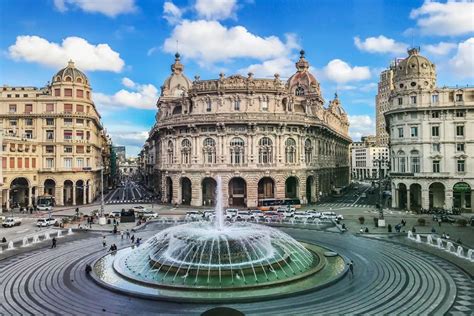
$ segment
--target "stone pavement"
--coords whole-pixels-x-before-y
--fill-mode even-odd
[[[442,259],[405,245],[358,237],[347,233],[341,234],[289,228],[283,230],[299,240],[316,243],[334,250],[354,261],[354,276],[349,275],[330,287],[295,297],[253,303],[228,305],[250,315],[274,315],[278,314],[297,315],[332,314],[400,314],[404,315],[435,314],[472,315],[473,282],[462,270]],[[121,295],[107,290],[97,285],[84,271],[85,265],[106,252],[101,244],[102,234],[87,232],[82,239],[60,243],[56,249],[37,249],[0,261],[0,292],[3,296],[0,306],[0,314],[11,314],[15,315],[34,314],[96,315],[101,314],[143,314],[158,313],[162,314],[197,315],[215,305],[192,304],[154,301]],[[145,239],[158,230],[167,226],[154,223],[134,234]],[[107,244],[116,243],[120,248],[130,246],[129,241],[118,236],[107,235]]]

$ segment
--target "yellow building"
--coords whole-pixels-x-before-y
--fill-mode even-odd
[[[35,204],[38,196],[47,195],[53,196],[57,205],[77,205],[89,203],[100,193],[100,169],[103,164],[107,165],[108,160],[110,140],[105,133],[100,121],[100,116],[91,98],[92,91],[88,78],[70,61],[67,66],[54,75],[49,85],[43,88],[27,87],[14,87],[4,86],[0,88],[0,121],[3,130],[2,155],[3,184],[1,198],[3,209],[8,209],[14,205],[31,206]]]

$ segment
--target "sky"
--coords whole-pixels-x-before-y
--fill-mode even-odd
[[[255,77],[271,78],[277,72],[285,79],[293,74],[300,50],[304,49],[312,71],[320,83],[327,104],[336,91],[349,116],[351,137],[357,141],[361,135],[375,134],[375,98],[380,72],[388,66],[393,59],[405,57],[407,48],[415,46],[421,48],[421,53],[437,65],[439,86],[473,85],[474,78],[474,2],[452,1],[385,0],[187,0],[179,1],[135,0],[1,0],[0,5],[0,85],[42,87],[71,59],[89,77],[93,90],[93,99],[102,117],[103,123],[115,144],[127,146],[127,156],[137,155],[155,121],[156,105],[162,83],[170,74],[175,52],[179,51],[186,75],[192,80],[196,74],[203,79],[217,78],[220,71],[228,75],[254,73]]]

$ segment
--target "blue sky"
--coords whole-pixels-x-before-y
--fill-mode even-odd
[[[155,105],[162,83],[170,73],[170,66],[178,46],[187,77],[216,78],[221,71],[227,74],[254,72],[258,77],[271,77],[276,71],[286,78],[293,73],[299,50],[304,49],[312,71],[320,82],[327,102],[337,90],[350,119],[352,136],[356,139],[363,135],[374,133],[376,84],[380,73],[395,57],[405,57],[407,46],[421,46],[421,53],[437,64],[439,85],[472,85],[474,77],[474,2],[435,2],[392,0],[388,1],[362,0],[358,1],[340,0],[201,0],[169,1],[113,0],[4,0],[0,3],[0,84],[42,86],[71,58],[89,76],[94,92],[94,99],[107,129],[116,144],[127,146],[128,155],[137,154],[155,120],[156,109]]]

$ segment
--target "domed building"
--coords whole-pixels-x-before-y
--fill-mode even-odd
[[[437,87],[436,66],[428,59],[420,54],[416,48],[408,50],[408,56],[392,66],[393,78],[393,88],[390,92],[389,103],[389,110],[385,112],[386,128],[390,136],[389,140],[391,161],[392,195],[392,207],[410,210],[436,208],[449,209],[453,207],[471,211],[474,207],[474,193],[471,189],[474,185],[474,131],[474,88],[461,88]]]
[[[51,82],[43,88],[29,87],[14,87],[4,86],[0,88],[0,120],[3,131],[2,179],[3,185],[1,193],[3,210],[17,205],[25,207],[41,204],[43,200],[54,199],[55,205],[80,205],[92,202],[100,192],[100,169],[103,164],[106,181],[109,172],[110,140],[106,134],[100,121],[100,116],[91,97],[92,88],[86,75],[78,69],[70,60],[67,66],[52,76]]]
[[[224,189],[224,206],[251,207],[291,199],[303,204],[315,202],[319,197],[330,193],[332,189],[347,186],[349,179],[349,154],[348,147],[351,142],[348,132],[348,118],[337,96],[325,108],[319,82],[309,71],[309,63],[305,58],[305,54],[303,50],[296,65],[296,72],[285,83],[277,73],[272,79],[255,78],[253,74],[225,76],[222,72],[217,79],[203,80],[197,75],[192,82],[186,78],[178,53],[171,68],[172,73],[164,82],[158,102],[157,122],[151,130],[147,148],[155,148],[155,152],[143,155],[155,163],[156,174],[155,188],[161,194],[163,202],[198,206],[215,204],[216,177],[221,176]]]

